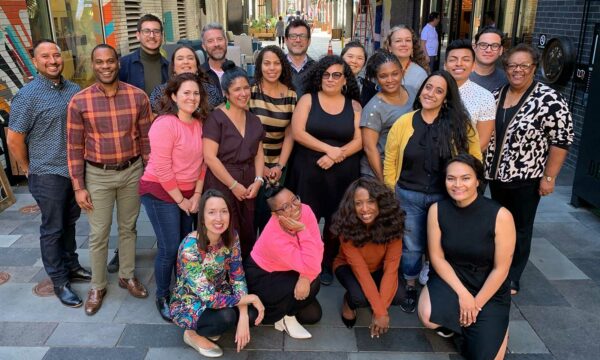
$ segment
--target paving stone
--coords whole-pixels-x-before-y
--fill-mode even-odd
[[[16,234],[20,235],[25,234],[39,234],[40,229],[40,225],[41,223],[37,221],[23,221],[10,233],[12,234]]]
[[[600,231],[600,217],[588,211],[576,211],[569,214],[576,219],[582,224],[590,229],[597,231]]]
[[[20,238],[11,245],[11,248],[33,248],[38,249],[40,248],[40,244],[39,233],[35,233],[37,234],[25,234],[20,236]]]
[[[0,347],[0,359],[5,360],[25,360],[23,359],[32,360],[42,360],[49,348],[47,347],[15,347],[11,346],[9,347]]]
[[[9,247],[23,235],[0,235],[0,247]]]
[[[508,348],[511,353],[548,353],[548,350],[544,344],[532,328],[527,321],[511,321],[509,325],[509,339]]]
[[[598,258],[574,258],[570,260],[580,269],[591,279],[600,285],[600,266],[598,266]]]
[[[26,266],[0,266],[0,271],[8,272],[11,276],[9,281],[12,283],[26,283],[30,282],[33,277],[43,268],[38,267]]]
[[[199,355],[197,351],[186,345],[186,348],[149,348],[145,360],[162,360],[166,359],[189,360],[196,360],[204,358]],[[223,357],[219,358],[225,360],[246,360],[248,357],[249,351],[243,351],[239,353],[233,350],[225,349]]]
[[[345,291],[342,287],[321,286],[319,293],[316,295],[322,308],[322,317],[318,324],[321,326],[326,326],[345,327],[340,318],[342,299]]]
[[[78,346],[101,347],[114,347],[117,343],[125,327],[125,324],[101,324],[79,323],[60,323],[45,344],[49,346]]]
[[[113,348],[100,348],[78,347],[57,347],[49,349],[43,360],[104,360],[108,359],[113,360],[142,360],[146,357],[147,349],[145,348],[125,348],[121,347]]]
[[[45,342],[56,327],[57,327],[57,323],[53,322],[36,322],[35,324],[23,322],[0,322],[0,346],[43,346]]]
[[[517,296],[512,296],[513,303],[520,307],[526,305],[551,306],[568,306],[568,303],[562,296],[550,283],[536,267],[529,263],[524,270],[520,283],[521,287],[520,291]]]
[[[0,219],[0,234],[6,235],[10,234],[18,227],[23,223],[28,221],[24,221],[6,220],[2,219],[1,221]]]
[[[0,266],[33,266],[37,261],[41,257],[39,248],[37,249],[6,248],[3,248],[0,252]]]
[[[258,326],[250,329],[251,335],[251,340],[245,349],[248,350],[284,350],[284,336],[288,336],[274,329],[274,326]],[[235,329],[231,329],[223,334],[221,338],[217,343],[224,349],[236,349],[235,338]]]
[[[287,351],[293,350],[304,351],[331,351],[352,352],[357,351],[357,345],[356,338],[354,335],[354,329],[340,328],[328,328],[312,326],[306,326],[306,329],[312,334],[312,338],[308,340],[302,340],[294,339],[286,335],[284,338],[284,349]]]
[[[600,286],[596,283],[590,280],[580,280],[576,281],[553,281],[552,284],[564,297],[572,307],[588,312],[600,318]]]
[[[549,280],[582,280],[589,278],[565,256],[549,242],[543,238],[533,238],[529,261],[535,265],[544,275]]]
[[[173,324],[156,325],[150,324],[127,324],[119,341],[118,346],[149,347],[183,347],[187,346],[183,341],[183,329]]]
[[[517,306],[513,303],[511,303],[509,318],[510,318],[510,321],[517,320],[524,320],[523,316]]]
[[[598,247],[598,239],[600,239],[600,232],[592,231],[579,223],[561,222],[553,223],[538,224],[534,225],[535,233],[534,237],[543,237],[549,241],[565,256],[569,258],[598,258],[600,254]]]
[[[359,351],[388,351],[411,352],[432,352],[433,348],[425,336],[425,329],[391,329],[385,334],[379,338],[371,338],[368,328],[359,328],[355,329],[357,345]]]
[[[324,360],[348,360],[348,354],[344,352],[331,352],[323,351],[319,352],[303,351],[287,351],[283,352],[273,351],[248,351],[248,360],[279,360],[283,359],[288,360],[311,360],[315,359]]]
[[[0,213],[0,220],[23,221],[38,221],[38,219],[41,223],[41,213],[38,212],[34,213],[23,213],[19,211],[4,211]]]
[[[149,294],[148,298],[144,299],[139,299],[129,296],[124,299],[114,319],[114,322],[128,324],[157,324],[162,325],[167,324],[158,313],[155,304],[155,298],[156,286],[154,280],[142,282],[145,284]]]
[[[348,353],[348,360],[448,360],[449,356],[446,354],[413,353],[393,353],[371,352],[361,352],[357,353]]]
[[[596,360],[600,351],[600,329],[600,318],[589,313],[588,311],[567,307],[527,306],[521,306],[520,308],[525,317],[548,349],[557,359],[572,360]]]

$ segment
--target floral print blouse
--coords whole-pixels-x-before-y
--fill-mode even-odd
[[[172,293],[170,309],[173,321],[177,325],[186,329],[196,329],[196,324],[205,309],[218,309],[236,306],[241,298],[247,293],[247,287],[241,257],[239,238],[236,238],[232,247],[228,249],[221,240],[216,246],[208,245],[207,251],[200,253],[197,244],[197,238],[190,234],[182,240],[179,248],[177,262],[177,278],[176,285]]]

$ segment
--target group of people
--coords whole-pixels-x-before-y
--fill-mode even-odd
[[[32,57],[39,74],[18,93],[12,102],[8,136],[10,151],[29,178],[29,188],[42,212],[41,236],[42,260],[62,304],[77,308],[84,303],[70,286],[72,280],[92,281],[84,307],[87,315],[98,313],[107,294],[108,245],[114,206],[119,230],[118,252],[110,264],[118,273],[118,284],[136,298],[148,297],[146,288],[135,276],[136,223],[142,203],[158,239],[155,262],[156,306],[162,318],[184,328],[184,341],[206,357],[222,356],[222,349],[215,343],[226,330],[234,327],[238,352],[250,341],[250,327],[264,322],[300,340],[312,337],[304,325],[319,322],[323,311],[316,297],[321,285],[331,285],[335,276],[346,291],[341,303],[341,320],[348,328],[355,325],[358,307],[371,308],[370,335],[378,338],[390,328],[389,307],[395,304],[410,314],[417,308],[422,323],[442,336],[462,335],[465,339],[463,351],[469,359],[503,358],[506,349],[510,295],[520,291],[519,281],[529,255],[534,217],[540,197],[550,194],[574,135],[570,112],[560,93],[533,79],[540,59],[536,50],[522,43],[506,51],[500,68],[496,64],[503,52],[502,35],[496,28],[484,28],[473,41],[457,40],[448,45],[443,71],[430,72],[422,42],[408,26],[394,26],[384,40],[384,48],[368,56],[362,44],[350,41],[339,55],[327,55],[316,61],[307,55],[311,35],[310,28],[301,18],[290,21],[284,32],[287,54],[277,45],[266,46],[257,54],[255,79],[226,59],[227,39],[221,24],[207,24],[200,35],[209,60],[201,64],[193,49],[180,45],[168,61],[160,55],[163,27],[159,18],[145,14],[137,24],[141,48],[119,59],[116,49],[102,43],[90,53],[96,82],[84,90],[61,76],[63,64],[59,47],[48,39],[35,44]],[[91,273],[78,263],[74,226],[83,208],[90,224],[89,245]],[[488,183],[492,199],[482,197]],[[417,281],[424,285],[419,299]]]

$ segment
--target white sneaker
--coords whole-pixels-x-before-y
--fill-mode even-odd
[[[427,284],[429,276],[428,277],[429,271],[429,261],[424,261],[423,265],[419,274],[419,283],[423,286],[425,286]]]
[[[294,316],[284,316],[282,319],[274,323],[275,329],[279,331],[284,331],[291,337],[297,339],[308,339],[312,337],[312,336],[297,320]]]

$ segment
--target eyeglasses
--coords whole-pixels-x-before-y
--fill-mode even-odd
[[[476,44],[477,47],[482,50],[487,50],[490,46],[493,51],[497,51],[503,46],[499,43],[494,43],[490,44],[490,43],[481,42]]]
[[[287,212],[292,209],[292,206],[297,206],[301,205],[301,201],[299,196],[297,195],[295,195],[290,201],[283,204],[281,208],[273,210],[275,212]]]
[[[325,80],[332,78],[335,80],[339,80],[343,75],[343,73],[339,72],[335,72],[331,73],[327,72],[324,72],[322,76],[322,79]]]
[[[291,40],[295,40],[299,39],[304,40],[308,39],[308,35],[306,34],[297,34],[291,33],[289,34],[288,34],[287,38]]]
[[[535,64],[527,63],[522,64],[518,64],[510,63],[512,64],[507,64],[506,67],[507,70],[512,71],[516,70],[517,68],[521,70],[526,71],[532,68]]]
[[[158,29],[150,30],[152,29],[143,29],[140,31],[144,36],[148,36],[152,34],[154,36],[158,36],[162,35],[162,30]]]

